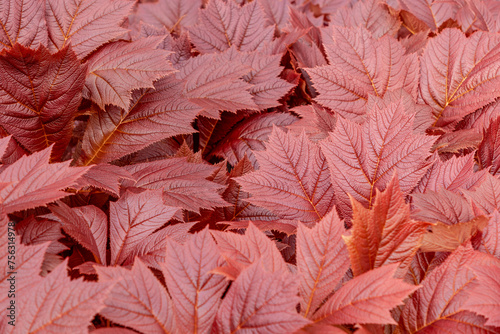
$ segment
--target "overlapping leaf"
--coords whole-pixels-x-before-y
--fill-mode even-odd
[[[485,213],[492,213],[495,209],[500,211],[500,181],[497,177],[490,174],[486,174],[484,181],[477,187],[473,191],[469,190],[462,190],[463,193],[469,198]]]
[[[433,108],[434,126],[445,126],[456,121],[491,102],[498,96],[497,87],[500,81],[500,36],[483,32],[477,32],[467,38],[464,33],[457,29],[445,29],[436,37],[430,40],[423,54],[421,62],[420,94],[422,99]]]
[[[72,133],[74,116],[81,101],[81,95],[86,73],[86,66],[81,65],[72,49],[67,47],[54,54],[50,54],[46,48],[42,46],[35,50],[29,49],[17,44],[11,49],[7,49],[0,53],[0,125],[22,145],[31,152],[39,151],[55,143],[53,150],[53,159],[59,159],[68,145]]]
[[[201,108],[182,97],[183,83],[171,75],[154,82],[154,88],[135,90],[132,95],[131,107],[125,110],[111,105],[104,110],[96,110],[91,116],[83,139],[81,159],[83,164],[88,164],[111,161],[140,150],[154,143],[166,138],[181,134],[186,134],[194,132],[191,123]]]
[[[125,34],[126,30],[121,25],[135,2],[128,0],[100,1],[101,0],[46,0],[46,13],[47,26],[49,37],[49,49],[53,51],[62,49],[70,43],[80,59],[85,57],[102,45],[115,38]],[[38,2],[38,0],[29,2]]]
[[[95,102],[102,109],[109,104],[128,109],[131,104],[132,90],[142,88],[154,88],[153,81],[173,72],[175,68],[165,59],[170,52],[155,47],[163,40],[163,37],[149,37],[132,42],[125,42],[121,41],[109,44],[103,47],[92,55],[87,62],[89,70],[83,91],[83,96]]]
[[[224,277],[211,273],[211,271],[222,264],[223,260],[207,228],[192,237],[182,246],[171,240],[167,240],[166,262],[161,265],[167,287],[174,303],[174,311],[179,333],[210,333],[220,303],[220,299],[227,285]]]
[[[45,8],[45,1],[41,0],[22,0],[18,1],[3,1],[0,5],[0,25],[3,29],[0,29],[0,51],[4,48],[12,47],[17,43],[27,47],[37,47],[39,43],[43,45],[47,44],[47,31],[45,25],[46,24],[44,14]]]
[[[500,174],[500,116],[494,120],[484,132],[483,136],[483,140],[478,148],[478,156],[480,164],[483,168],[489,168],[489,172],[494,175]]]
[[[403,89],[415,97],[418,83],[418,73],[419,69],[418,60],[415,54],[405,55],[405,50],[399,42],[391,37],[385,36],[377,40],[363,27],[354,29],[335,26],[323,34],[323,41],[330,65],[306,69],[319,96],[314,99],[319,103],[338,112],[346,118],[358,120],[363,119],[365,107],[369,94],[381,97],[389,90]]]
[[[311,143],[303,132],[299,137],[281,130],[274,128],[266,147],[266,151],[254,153],[260,166],[259,170],[236,179],[242,186],[243,190],[248,192],[254,196],[247,201],[268,209],[282,219],[296,219],[306,222],[312,222],[320,220],[333,208],[333,195],[327,163],[322,153],[315,143]]]
[[[194,25],[198,19],[198,15],[202,2],[201,0],[161,0],[154,3],[138,3],[137,12],[138,19],[151,25],[161,28],[165,27],[171,31],[175,30],[178,27],[188,27]]]
[[[401,190],[404,195],[410,192],[417,184],[428,168],[429,164],[425,159],[429,156],[429,150],[434,140],[432,136],[417,135],[413,133],[413,116],[402,112],[403,105],[399,103],[390,105],[382,110],[369,112],[367,121],[362,125],[343,119],[339,118],[334,132],[330,134],[329,139],[320,143],[329,165],[338,208],[349,217],[351,210],[349,195],[364,205],[372,206],[375,189],[383,189],[388,184],[393,173],[397,171]]]
[[[375,200],[371,209],[367,209],[359,202],[354,199],[352,201],[353,213],[351,234],[344,237],[351,261],[353,274],[357,276],[372,269],[394,263],[400,263],[397,277],[403,277],[413,257],[421,245],[424,234],[430,223],[410,220],[410,207],[406,203],[399,187],[397,175],[395,173],[383,193],[376,190]]]
[[[297,267],[300,279],[301,313],[306,317],[311,318],[322,303],[333,291],[334,288],[343,277],[349,267],[349,259],[346,245],[342,242],[342,235],[345,231],[343,221],[340,220],[335,210],[331,210],[314,228],[310,229],[300,223],[297,234]]]
[[[492,255],[500,259],[500,215],[497,209],[495,209],[490,216],[488,224],[482,234],[481,243],[478,248],[479,250]]]
[[[78,178],[84,174],[88,169],[87,167],[69,167],[70,161],[58,163],[49,164],[51,148],[48,148],[42,151],[37,152],[29,156],[24,156],[14,163],[6,167],[0,174],[0,182],[9,184],[0,191],[0,197],[7,213],[32,208],[46,204],[71,194],[60,190],[62,189],[73,186]]]

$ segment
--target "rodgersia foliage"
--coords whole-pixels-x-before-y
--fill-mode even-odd
[[[0,333],[500,333],[500,6],[495,0],[0,0],[0,289]],[[7,317],[6,309],[15,302],[14,317]],[[15,298],[8,294],[15,284]]]

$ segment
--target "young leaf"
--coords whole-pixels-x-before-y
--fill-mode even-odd
[[[135,247],[145,239],[149,235],[161,227],[169,221],[179,209],[179,208],[164,205],[161,191],[147,190],[138,194],[128,191],[116,202],[110,204],[110,234],[111,264],[120,264],[125,261]]]
[[[491,102],[498,96],[496,88],[500,81],[500,38],[496,35],[483,32],[474,33],[468,38],[459,29],[445,29],[436,37],[430,40],[423,54],[421,64],[420,93],[423,100],[433,108],[434,120],[434,126],[445,126],[456,121]]]
[[[24,156],[14,163],[6,167],[0,174],[0,181],[10,183],[0,191],[0,197],[7,213],[28,209],[43,205],[64,197],[71,194],[60,190],[71,186],[75,184],[77,179],[87,171],[89,167],[69,167],[70,161],[58,163],[49,164],[51,148],[50,147],[29,156]]]
[[[222,295],[226,287],[227,283],[222,276],[214,275],[211,271],[222,264],[223,260],[207,228],[193,236],[182,246],[171,240],[167,240],[166,262],[161,265],[167,287],[174,303],[174,311],[178,333],[210,333]]]
[[[0,31],[0,51],[4,48],[13,47],[17,43],[27,47],[38,46],[39,43],[43,45],[47,45],[47,35],[46,24],[44,14],[45,1],[41,0],[28,0],[10,1],[2,1],[0,15],[0,21],[2,28]]]
[[[296,219],[306,222],[313,222],[321,219],[333,208],[333,194],[326,160],[316,144],[309,141],[304,132],[298,137],[274,127],[268,143],[264,152],[254,152],[260,166],[259,170],[237,178],[236,181],[242,185],[243,190],[248,192],[254,196],[246,201],[268,209],[282,219]]]
[[[46,12],[47,27],[49,35],[49,47],[51,51],[61,50],[70,43],[80,59],[84,58],[100,46],[126,33],[127,30],[120,26],[124,20],[134,4],[134,1],[128,0],[115,0],[111,1],[89,0],[46,0]]]
[[[219,333],[247,333],[254,334],[265,333],[292,333],[310,322],[298,314],[295,309],[298,302],[297,287],[293,276],[288,273],[279,272],[271,273],[264,269],[260,261],[256,261],[242,272],[232,284],[219,309],[214,329]]]
[[[133,186],[148,189],[162,189],[164,201],[169,205],[179,207],[199,213],[200,208],[210,209],[216,207],[224,207],[228,205],[221,197],[218,192],[225,187],[206,179],[218,168],[208,164],[187,162],[185,158],[172,158],[169,159],[131,165],[125,167],[134,177],[137,181]]]
[[[316,323],[320,321],[326,324],[336,325],[356,323],[367,324],[396,324],[389,311],[398,305],[410,294],[419,288],[405,283],[401,280],[393,278],[399,264],[395,263],[371,270],[349,281],[338,290],[318,311],[313,319]]]
[[[343,119],[339,118],[334,132],[330,134],[329,138],[321,142],[321,148],[327,159],[332,177],[332,182],[338,207],[345,217],[350,217],[351,207],[349,195],[364,205],[370,207],[372,206],[375,193],[375,189],[382,189],[388,184],[393,173],[397,171],[402,194],[407,195],[417,184],[426,171],[430,163],[426,159],[429,155],[429,150],[434,140],[432,136],[419,135],[413,134],[413,116],[406,114],[402,109],[403,105],[399,104],[392,104],[381,110],[372,109],[368,114],[368,120],[362,125]]]
[[[303,224],[299,224],[297,235],[297,267],[300,279],[301,312],[306,318],[311,318],[317,309],[333,290],[336,285],[344,276],[350,265],[346,244],[342,241],[342,235],[345,231],[344,223],[339,218],[335,209],[332,209],[328,214],[311,229],[307,228]]]
[[[85,79],[87,67],[79,62],[71,48],[67,47],[54,54],[50,54],[48,50],[42,46],[35,50],[29,49],[18,44],[10,49],[6,49],[0,53],[0,124],[9,133],[24,147],[31,152],[37,152],[54,144],[52,160],[59,160],[71,139],[73,125],[73,120],[81,100],[81,92]]]
[[[201,108],[190,102],[182,96],[183,82],[172,76],[168,76],[158,80],[153,84],[154,88],[135,90],[132,94],[131,107],[125,110],[114,106],[109,106],[104,110],[97,110],[91,115],[83,138],[81,159],[81,163],[87,165],[94,163],[113,161],[126,155],[142,149],[160,140],[181,134],[188,134],[194,132],[191,123]]]
[[[176,71],[166,59],[169,52],[155,48],[163,39],[161,36],[144,38],[133,42],[127,42],[121,41],[109,44],[101,48],[90,57],[87,63],[89,69],[89,73],[86,79],[83,94],[84,97],[93,101],[102,109],[107,105],[112,104],[127,110],[131,104],[132,90],[140,88],[154,88],[153,81]]]
[[[112,287],[112,283],[85,282],[82,278],[71,281],[67,274],[67,260],[65,260],[43,279],[23,294],[19,301],[19,320],[16,324],[20,333],[55,332],[88,333],[87,327],[93,318],[104,306],[104,301]]]
[[[101,315],[112,321],[145,333],[173,333],[175,329],[174,318],[172,311],[172,301],[165,289],[158,280],[148,268],[140,259],[136,259],[130,271],[121,266],[113,267],[108,267],[96,266],[95,268],[99,277],[99,282],[111,282],[116,283],[104,302],[105,306],[100,312]]]
[[[372,269],[394,263],[399,263],[397,277],[402,278],[408,268],[413,257],[421,245],[428,223],[410,220],[410,207],[406,203],[399,187],[397,174],[395,172],[386,188],[382,193],[377,188],[374,202],[371,209],[367,209],[360,203],[352,198],[353,213],[351,234],[344,237],[351,261],[353,274],[357,276]]]
[[[398,41],[391,37],[385,36],[378,40],[372,37],[370,33],[364,28],[351,29],[337,26],[333,26],[333,30],[329,29],[323,34],[324,44],[328,57],[330,65],[305,69],[311,78],[315,88],[320,94],[314,99],[319,103],[337,112],[347,118],[355,120],[363,119],[365,107],[369,94],[381,97],[389,90],[403,89],[415,97],[418,83],[418,71],[419,67],[417,56],[413,54],[405,55],[405,50]]]

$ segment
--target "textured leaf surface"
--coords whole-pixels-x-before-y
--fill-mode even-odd
[[[300,279],[301,313],[306,317],[311,318],[317,309],[333,290],[336,285],[343,277],[348,269],[350,264],[346,245],[342,240],[342,235],[345,231],[344,223],[340,219],[334,209],[329,213],[311,229],[307,228],[303,224],[299,224],[297,235],[297,267]]]
[[[47,33],[45,23],[44,11],[45,1],[41,0],[22,0],[18,1],[3,1],[0,5],[0,25],[2,29],[0,29],[0,49],[11,47],[18,43],[27,47],[34,46],[36,47],[39,42],[44,46],[47,42]]]
[[[14,163],[6,167],[0,174],[0,181],[10,183],[6,187],[0,190],[0,197],[3,201],[4,206],[7,213],[37,207],[64,197],[71,194],[60,190],[74,185],[76,180],[88,170],[88,168],[82,167],[69,167],[70,161],[58,163],[49,164],[51,148],[48,148],[42,151],[37,152],[29,156],[24,156]]]
[[[194,25],[196,23],[198,16],[200,6],[201,8],[202,1],[198,0],[161,0],[155,3],[138,3],[137,15],[142,21],[160,28],[166,27],[171,31],[180,26],[187,27]]]
[[[484,133],[483,139],[478,148],[478,156],[481,168],[489,168],[489,172],[494,175],[497,175],[500,171],[500,116],[491,123]]]
[[[400,263],[397,276],[402,278],[408,268],[413,257],[421,245],[428,223],[410,220],[410,207],[406,203],[399,187],[397,174],[394,174],[386,189],[382,192],[376,191],[375,199],[371,209],[367,209],[356,200],[352,199],[353,214],[351,234],[344,237],[351,261],[353,274],[357,276],[372,269],[394,263]]]
[[[113,39],[126,33],[126,29],[120,26],[131,9],[134,3],[133,1],[127,0],[99,1],[101,0],[46,0],[46,14],[47,26],[51,51],[59,50],[65,47],[66,45],[71,44],[80,59],[85,57],[100,46]]]
[[[125,168],[130,171],[137,181],[133,186],[149,189],[162,189],[165,202],[169,205],[182,208],[188,210],[199,212],[199,208],[205,208],[224,207],[228,205],[221,197],[218,192],[225,187],[206,179],[215,171],[217,167],[207,164],[187,162],[185,158],[173,158],[169,159],[126,166]]]
[[[25,293],[20,301],[19,318],[16,329],[20,333],[40,333],[44,332],[65,333],[87,333],[87,328],[96,313],[104,307],[104,300],[108,294],[113,284],[107,283],[86,282],[81,279],[71,281],[66,272],[67,264],[67,259],[42,280]]]
[[[133,248],[143,241],[147,236],[168,222],[178,210],[178,208],[164,205],[161,191],[157,190],[147,190],[139,194],[127,192],[116,203],[110,203],[110,230],[111,264],[121,264],[130,254]]]
[[[96,110],[91,116],[82,142],[82,162],[86,165],[99,162],[108,162],[142,149],[160,140],[181,134],[186,134],[194,132],[191,123],[201,108],[190,102],[182,96],[183,82],[172,77],[171,75],[154,82],[154,88],[135,90],[132,94],[131,107],[126,110],[113,106],[109,106],[104,110]]]
[[[242,51],[253,51],[261,48],[268,42],[272,40],[274,30],[273,27],[266,27],[264,16],[261,8],[255,1],[240,7],[232,0],[226,3],[220,0],[211,0],[205,9],[200,11],[200,24],[189,29],[190,36],[197,49],[202,53],[208,53],[225,51],[233,46]]]
[[[329,138],[321,143],[322,150],[325,155],[329,165],[337,203],[336,204],[342,212],[348,215],[351,211],[349,195],[364,205],[372,206],[375,189],[383,189],[388,184],[393,173],[397,170],[401,192],[405,195],[411,191],[425,173],[430,163],[424,160],[429,156],[429,150],[434,138],[430,136],[418,135],[413,134],[413,117],[402,112],[402,104],[392,104],[378,112],[374,108],[368,115],[368,120],[362,125],[339,118],[334,132],[330,134]]]
[[[333,207],[333,195],[326,160],[316,144],[309,141],[304,132],[298,137],[275,128],[272,133],[266,146],[266,151],[260,152],[254,152],[260,166],[259,170],[236,179],[243,189],[254,196],[247,201],[268,209],[282,219],[298,219],[304,222],[311,222],[320,220]]]
[[[51,243],[47,249],[47,253],[56,254],[69,248],[57,240],[62,239],[64,236],[61,231],[61,224],[44,218],[35,218],[35,216],[31,216],[18,223],[15,225],[16,232],[20,237],[20,241],[25,245],[38,245],[50,241]]]
[[[171,333],[175,330],[174,323],[174,318],[172,312],[172,301],[165,289],[158,280],[148,268],[140,259],[136,259],[130,271],[122,267],[107,267],[95,266],[99,277],[99,282],[114,282],[115,284],[109,295],[105,301],[105,307],[99,313],[112,321],[142,332],[153,333]]]
[[[215,328],[220,333],[250,333],[254,334],[263,333],[293,333],[309,322],[295,311],[295,307],[298,302],[297,291],[297,286],[294,279],[290,274],[278,272],[272,273],[265,270],[258,260],[242,272],[238,278],[233,282],[218,311]]]
[[[483,232],[481,243],[478,249],[484,252],[492,255],[499,259],[500,259],[500,215],[496,208],[490,216],[490,219],[487,226]]]
[[[0,53],[0,124],[8,132],[25,148],[31,152],[39,151],[54,144],[53,153],[53,159],[59,159],[67,146],[71,137],[73,126],[73,119],[81,100],[81,91],[85,80],[86,66],[81,65],[72,49],[65,48],[54,54],[50,54],[46,48],[41,46],[36,50],[29,49],[17,44],[11,49],[7,49]]]
[[[486,174],[484,181],[476,188],[473,191],[469,190],[462,190],[463,193],[469,198],[485,213],[492,213],[495,209],[500,211],[500,181],[498,177]]]
[[[391,316],[389,311],[393,308],[402,303],[403,299],[419,288],[405,283],[401,280],[393,278],[397,268],[398,264],[390,264],[367,272],[351,280],[342,286],[319,310],[314,318],[315,322],[322,321],[329,324],[338,325],[352,323],[391,324],[395,324],[394,320]]]
[[[378,40],[374,39],[366,29],[362,28],[352,29],[334,26],[332,30],[323,34],[324,44],[330,65],[320,67],[310,68],[306,70],[320,95],[314,99],[319,103],[338,112],[346,118],[359,120],[363,118],[364,108],[370,94],[381,97],[389,90],[403,89],[415,96],[418,82],[418,60],[415,54],[406,55],[403,47],[393,38],[386,36]]]
[[[457,10],[457,4],[453,1],[427,0],[400,0],[399,2],[402,8],[409,11],[417,18],[426,24],[432,31],[436,31],[446,20],[453,17]]]
[[[421,64],[420,92],[423,100],[433,108],[434,126],[445,126],[480,108],[493,101],[498,95],[496,89],[500,80],[500,37],[483,32],[478,32],[467,38],[459,29],[445,29],[435,38],[430,40],[423,54]]]
[[[222,264],[223,260],[207,228],[201,232],[194,235],[182,246],[171,240],[167,240],[167,248],[166,262],[161,265],[167,286],[174,303],[174,310],[177,324],[177,328],[180,333],[210,333],[221,297],[227,284],[223,276],[214,275],[211,271]]]
[[[173,73],[174,69],[170,63],[166,59],[169,52],[159,49],[155,49],[158,44],[162,41],[163,37],[151,37],[132,42],[117,42],[106,45],[90,57],[88,61],[89,75],[88,73],[83,91],[83,96],[97,103],[102,110],[106,105],[110,104],[126,109],[131,105],[131,93],[133,89],[144,88],[154,88],[153,81],[168,74]]]
[[[133,178],[128,171],[118,166],[106,164],[99,164],[97,165],[92,165],[90,169],[78,180],[78,185],[82,187],[89,186],[104,190],[109,192],[119,198],[119,181],[125,179],[129,180],[133,180]]]

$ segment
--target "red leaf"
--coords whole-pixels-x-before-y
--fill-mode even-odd
[[[428,223],[410,220],[410,207],[406,203],[399,187],[397,174],[395,173],[383,193],[376,190],[375,200],[371,209],[366,209],[356,200],[352,199],[353,213],[351,234],[344,237],[351,261],[353,274],[357,276],[372,269],[395,263],[400,263],[396,277],[403,278],[413,257],[421,245]]]
[[[4,48],[14,47],[15,44],[18,43],[27,47],[36,46],[39,44],[47,45],[47,37],[46,24],[44,14],[45,1],[41,0],[20,0],[18,1],[3,1],[0,17],[2,29],[0,29],[0,51]]]
[[[294,108],[293,111],[299,115],[301,119],[287,126],[288,129],[297,134],[299,134],[303,131],[305,131],[311,141],[317,142],[328,137],[328,132],[333,132],[336,125],[337,115],[315,103],[314,104],[299,106]]]
[[[480,245],[477,249],[481,251],[492,255],[499,259],[500,259],[500,214],[496,208],[490,216],[488,224],[483,232]]]
[[[108,192],[117,197],[119,197],[119,181],[125,179],[134,181],[133,177],[125,169],[118,166],[106,164],[99,164],[97,165],[92,165],[90,169],[78,180],[78,186],[80,187],[91,186],[100,189],[102,189]]]
[[[394,263],[367,272],[349,281],[344,285],[319,309],[314,318],[315,321],[336,325],[356,323],[367,324],[396,324],[389,311],[393,308],[402,303],[404,298],[419,288],[393,278],[399,264]]]
[[[161,191],[155,191],[147,190],[139,194],[135,194],[128,191],[116,202],[110,204],[110,234],[111,264],[120,264],[128,258],[133,249],[139,244],[148,236],[168,222],[180,208],[164,206]]]
[[[134,329],[146,333],[173,333],[175,329],[174,319],[172,311],[172,301],[165,289],[153,274],[140,259],[136,259],[134,264],[130,270],[120,267],[109,267],[95,266],[96,270],[99,276],[99,282],[114,282],[115,284],[109,295],[104,302],[105,306],[99,313],[114,322]]]
[[[146,163],[131,165],[125,167],[134,177],[137,181],[134,186],[150,189],[162,189],[165,202],[169,205],[179,207],[199,213],[199,208],[205,208],[210,209],[216,207],[224,207],[228,205],[221,197],[218,192],[225,187],[213,182],[207,180],[218,167],[207,164],[188,163],[185,158],[172,158],[170,159],[162,160]]]
[[[476,204],[484,213],[492,213],[495,209],[500,210],[500,180],[496,177],[490,174],[486,174],[484,181],[477,187],[473,191],[467,190],[462,190],[462,192]]]
[[[142,149],[160,140],[181,134],[188,134],[194,132],[191,123],[201,108],[190,102],[182,96],[183,82],[171,76],[157,80],[153,85],[154,89],[135,90],[132,94],[131,107],[125,110],[111,105],[104,110],[96,110],[91,115],[83,138],[81,159],[83,164],[88,164],[113,161],[126,155]]]
[[[51,51],[60,50],[70,43],[80,59],[85,57],[100,46],[126,33],[127,30],[120,26],[134,4],[134,1],[126,0],[101,1],[99,0],[47,0],[46,7],[46,15],[50,46]]]
[[[258,260],[243,271],[232,284],[219,309],[214,330],[219,333],[249,333],[253,334],[266,333],[292,333],[310,322],[298,314],[295,308],[298,301],[296,284],[293,276],[287,273],[277,272],[271,273],[264,269]]]
[[[444,22],[450,18],[453,18],[458,7],[457,3],[453,2],[434,0],[400,0],[401,8],[410,12],[427,25],[432,31],[436,31]]]
[[[83,91],[83,96],[95,102],[101,109],[105,109],[105,105],[111,104],[126,109],[131,105],[132,93],[132,89],[145,88],[154,88],[153,81],[176,71],[166,59],[169,52],[155,48],[165,38],[160,36],[144,38],[133,42],[114,42],[103,47],[96,52],[92,54],[88,61],[89,75],[88,73]]]
[[[497,87],[500,81],[500,72],[497,68],[500,61],[500,38],[495,35],[482,32],[478,32],[467,38],[459,29],[445,29],[436,37],[430,40],[423,54],[421,64],[420,93],[423,100],[433,108],[434,120],[434,126],[445,126],[456,121],[491,102],[497,97]]]
[[[19,301],[19,316],[16,329],[23,333],[56,332],[87,333],[87,327],[96,314],[104,307],[104,300],[111,289],[112,284],[108,283],[85,282],[81,279],[71,281],[66,272],[67,259],[43,279],[23,294]]]
[[[482,168],[486,168],[489,167],[489,172],[494,175],[497,175],[500,171],[500,117],[497,117],[489,126],[484,132],[483,139],[478,148],[478,153],[479,163]]]
[[[159,28],[165,27],[169,30],[172,31],[179,27],[189,27],[195,24],[198,18],[199,10],[202,4],[201,0],[161,0],[154,3],[139,3],[137,7],[137,19]]]
[[[207,228],[191,237],[183,246],[171,240],[167,240],[167,251],[166,262],[161,265],[167,287],[172,297],[177,325],[177,332],[182,333],[210,333],[217,311],[220,299],[226,287],[227,283],[223,277],[211,273],[212,270],[221,265],[223,260]]]
[[[413,134],[413,117],[402,111],[402,101],[398,104],[392,104],[381,110],[373,109],[369,112],[367,121],[362,125],[339,118],[334,132],[330,134],[329,139],[320,143],[329,165],[337,203],[340,210],[346,217],[350,217],[351,207],[349,195],[364,205],[372,206],[376,189],[382,189],[388,184],[393,173],[397,171],[402,194],[407,195],[417,184],[428,168],[429,162],[425,160],[429,155],[429,150],[434,138],[430,136],[419,135]]]
[[[242,185],[243,190],[250,193],[254,196],[246,201],[268,209],[282,219],[296,219],[306,222],[313,222],[321,219],[333,208],[333,194],[327,165],[323,155],[315,143],[310,142],[304,132],[298,137],[284,132],[274,127],[265,152],[254,152],[261,167],[258,171],[239,177],[235,180]]]
[[[198,51],[202,53],[208,53],[225,51],[233,46],[242,51],[252,51],[260,49],[268,42],[272,40],[274,31],[273,27],[266,27],[264,16],[261,7],[257,5],[257,1],[252,2],[240,7],[233,1],[224,2],[220,0],[213,0],[208,3],[206,8],[200,11],[200,24],[194,27],[188,29],[192,40]]]
[[[297,235],[297,267],[300,279],[301,312],[306,318],[311,318],[322,303],[334,290],[335,286],[341,281],[350,265],[346,244],[342,241],[342,235],[345,231],[344,224],[339,218],[335,209],[332,209],[314,228],[310,229],[299,223]]]
[[[344,117],[355,120],[363,120],[365,107],[369,94],[381,97],[389,90],[403,89],[415,97],[418,83],[418,60],[415,54],[405,55],[405,51],[399,42],[391,37],[385,36],[378,40],[372,37],[370,33],[364,28],[351,29],[337,26],[333,26],[333,30],[328,30],[323,34],[324,44],[328,57],[330,65],[306,69],[311,78],[315,88],[321,94],[314,99],[319,103],[339,113]]]
[[[14,163],[6,167],[0,174],[0,182],[9,182],[9,185],[0,190],[0,197],[3,201],[7,213],[28,209],[44,205],[48,203],[64,197],[71,194],[60,190],[71,186],[75,184],[77,179],[85,173],[88,169],[87,167],[69,167],[70,161],[58,163],[49,164],[51,148],[48,148],[42,151],[37,152],[29,156],[24,156]]]
[[[18,44],[11,49],[7,49],[0,53],[0,123],[8,133],[12,134],[21,145],[31,152],[39,151],[54,144],[52,159],[58,160],[62,155],[68,144],[71,137],[73,126],[73,120],[81,100],[81,91],[85,80],[86,66],[80,64],[74,52],[67,47],[54,54],[50,54],[46,48],[41,46],[36,50],[26,48]]]
[[[69,248],[57,240],[62,239],[64,236],[61,231],[61,224],[44,218],[41,219],[31,216],[18,223],[17,222],[15,228],[17,233],[20,237],[21,241],[24,245],[38,245],[49,241],[51,242],[46,253],[57,254]]]

